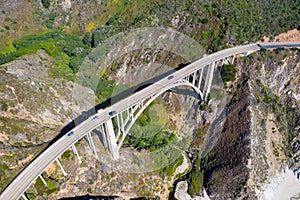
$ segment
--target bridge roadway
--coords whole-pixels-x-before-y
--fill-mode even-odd
[[[45,150],[22,171],[5,189],[0,196],[0,200],[9,200],[18,199],[42,172],[64,152],[73,144],[75,143],[91,131],[111,118],[109,114],[110,111],[116,111],[117,114],[127,109],[131,106],[162,90],[169,85],[183,78],[187,75],[212,63],[233,55],[249,53],[265,48],[273,49],[274,48],[300,48],[300,42],[296,43],[270,43],[252,44],[240,46],[223,50],[204,57],[177,71],[172,74],[174,77],[169,80],[166,77],[155,83],[110,106],[110,107],[101,110],[97,113],[71,130],[75,134],[68,138],[64,136],[59,139]],[[96,120],[90,119],[96,115],[99,116]]]

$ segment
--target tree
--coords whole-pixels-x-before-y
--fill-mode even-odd
[[[209,20],[206,18],[205,18],[201,20],[202,25],[203,24],[207,24]]]
[[[46,8],[49,8],[50,4],[50,0],[41,0],[42,5]]]
[[[85,34],[82,40],[85,45],[91,46],[92,38],[92,36],[90,32],[89,32],[85,33]]]

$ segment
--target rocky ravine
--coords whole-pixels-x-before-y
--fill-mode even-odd
[[[286,50],[260,52],[253,54],[247,58],[242,58],[237,61],[237,67],[240,71],[241,77],[238,81],[236,88],[231,101],[227,108],[227,112],[226,121],[217,143],[209,154],[209,160],[204,170],[204,185],[212,199],[260,199],[264,197],[266,188],[274,177],[288,166],[293,170],[299,168],[299,76],[299,51]]]

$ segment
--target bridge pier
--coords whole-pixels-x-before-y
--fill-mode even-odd
[[[39,176],[40,180],[41,179],[45,186],[48,186],[47,183],[44,178],[43,178],[41,174]]]
[[[28,199],[25,194],[21,194],[21,196],[24,200],[28,200]]]
[[[99,158],[95,147],[91,134],[91,132],[88,132],[87,137],[89,145],[93,153],[96,157],[98,160]]]
[[[104,134],[106,135],[107,146],[114,160],[120,159],[119,158],[119,150],[117,144],[116,138],[112,121],[110,118],[107,122],[105,122]]]
[[[200,73],[199,71],[200,75],[199,77],[198,86],[199,90],[202,90],[200,89],[202,80],[203,73],[203,69],[202,68]]]
[[[74,154],[77,156],[79,163],[81,163],[81,160],[77,150],[74,144],[71,145],[73,146],[71,146]]]
[[[234,64],[235,58],[236,55],[234,54],[232,58],[231,64]]]
[[[212,83],[214,70],[215,66],[215,62],[209,65],[208,66],[208,67],[205,80],[203,91],[204,99],[207,99],[209,93],[211,89],[211,85]]]
[[[67,174],[61,164],[58,158],[56,158],[56,161],[61,169],[65,177],[66,175],[67,177]]]

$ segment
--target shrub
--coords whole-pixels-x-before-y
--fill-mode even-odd
[[[235,79],[236,73],[237,71],[234,65],[233,64],[229,64],[227,65],[223,65],[221,69],[221,76],[224,82],[234,81]]]
[[[188,178],[189,185],[188,190],[188,194],[192,195],[196,195],[200,193],[202,191],[204,178],[204,172],[199,170],[193,170],[189,175],[189,180]]]
[[[42,5],[46,8],[49,8],[50,4],[50,0],[41,0]]]
[[[206,18],[205,18],[201,20],[201,21],[202,24],[206,24],[210,21]]]
[[[177,166],[178,168],[181,164],[182,165],[184,159],[182,155],[181,156],[171,163],[165,167],[160,171],[160,176],[164,178],[166,176],[170,176],[174,175],[175,171],[176,173]]]

